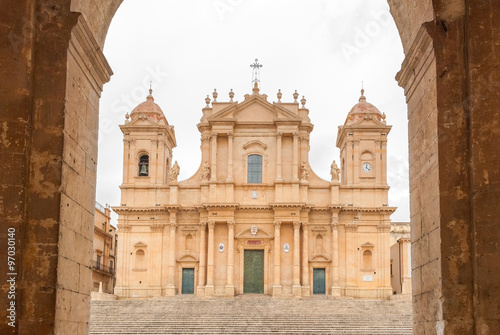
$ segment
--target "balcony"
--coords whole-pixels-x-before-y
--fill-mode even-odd
[[[96,261],[92,260],[92,268],[102,272],[106,274],[113,275],[115,274],[115,268],[110,267]]]

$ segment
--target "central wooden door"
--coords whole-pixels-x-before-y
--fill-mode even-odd
[[[264,294],[264,250],[244,250],[244,288],[243,292],[245,293]]]
[[[183,268],[182,271],[182,294],[194,294],[194,268]]]
[[[325,294],[325,269],[323,268],[317,268],[313,269],[313,294]]]

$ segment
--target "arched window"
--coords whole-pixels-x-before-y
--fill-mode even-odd
[[[145,254],[144,250],[140,249],[136,251],[135,256],[135,268],[138,269],[146,269],[146,263]]]
[[[262,183],[262,156],[258,155],[252,155],[248,156],[248,167],[247,182],[250,183]]]
[[[147,155],[141,155],[139,161],[139,176],[148,176],[149,174],[149,156]]]
[[[363,268],[366,269],[372,269],[372,252],[369,250],[365,250],[363,253]]]

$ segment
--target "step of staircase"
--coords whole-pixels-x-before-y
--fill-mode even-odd
[[[193,296],[180,296],[147,300],[92,301],[91,311],[90,334],[206,334],[312,334],[316,335],[325,334],[364,335],[373,334],[412,334],[412,316],[411,301],[390,301],[316,298],[284,299],[275,299],[268,296],[243,295],[232,298],[200,298]]]

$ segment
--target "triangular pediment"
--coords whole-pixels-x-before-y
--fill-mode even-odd
[[[272,104],[267,101],[264,95],[250,95],[242,103],[230,105],[209,118],[208,121],[215,121],[227,119],[236,120],[242,122],[272,122],[277,119],[288,120],[295,120],[300,121],[301,119],[298,115],[277,104]]]

